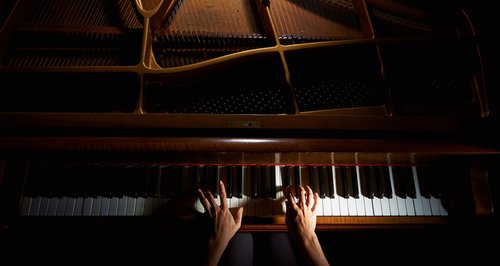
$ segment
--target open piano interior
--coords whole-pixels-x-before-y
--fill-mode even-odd
[[[65,264],[69,261],[96,262],[169,262],[174,255],[200,251],[205,243],[194,239],[206,233],[196,189],[206,188],[218,195],[217,181],[222,180],[228,191],[228,204],[233,210],[244,206],[244,220],[240,231],[254,233],[256,241],[273,232],[285,232],[283,196],[285,186],[308,185],[319,194],[317,231],[328,259],[333,263],[389,262],[400,258],[426,264],[457,262],[467,258],[485,262],[496,257],[485,239],[499,240],[495,232],[500,148],[498,144],[498,96],[488,76],[480,31],[481,10],[475,1],[343,0],[244,0],[218,1],[184,0],[32,0],[7,0],[0,2],[0,263],[8,265],[31,261]],[[264,257],[256,257],[256,264],[267,265]]]

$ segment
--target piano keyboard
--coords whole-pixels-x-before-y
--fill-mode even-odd
[[[443,202],[446,195],[444,187],[439,181],[439,170],[429,165],[391,163],[389,155],[387,163],[357,163],[307,164],[161,164],[81,163],[31,163],[24,187],[24,194],[20,210],[21,216],[175,216],[185,214],[192,210],[204,212],[203,208],[197,197],[197,188],[206,188],[211,191],[219,202],[217,181],[221,180],[225,183],[229,208],[244,207],[244,217],[262,217],[279,216],[284,214],[284,188],[288,185],[294,187],[298,185],[309,186],[320,195],[317,210],[318,216],[447,216],[448,212]]]

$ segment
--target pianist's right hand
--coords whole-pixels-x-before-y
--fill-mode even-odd
[[[237,211],[234,218],[227,205],[226,193],[224,184],[221,180],[219,183],[220,198],[221,206],[218,205],[213,195],[208,191],[198,190],[198,195],[207,215],[209,216],[211,224],[211,230],[208,245],[208,256],[206,261],[206,265],[217,265],[229,242],[239,229],[241,226],[243,211],[243,207],[240,207]]]
[[[309,266],[310,265],[330,265],[325,256],[315,231],[316,225],[316,208],[319,197],[317,193],[313,194],[312,189],[308,186],[305,188],[301,186],[297,186],[299,195],[297,203],[295,199],[292,188],[288,186],[285,191],[286,205],[286,217],[285,219],[290,236],[303,255]]]

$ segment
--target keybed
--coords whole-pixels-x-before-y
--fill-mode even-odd
[[[448,212],[441,200],[446,196],[443,182],[439,180],[443,170],[428,164],[417,164],[414,155],[402,157],[390,154],[374,157],[361,153],[330,153],[326,156],[318,157],[316,153],[297,155],[277,153],[261,154],[246,154],[228,163],[135,163],[31,163],[26,180],[20,210],[21,216],[173,216],[182,215],[189,211],[205,212],[197,197],[197,188],[208,189],[220,204],[219,180],[223,181],[226,187],[228,206],[233,210],[244,206],[244,217],[273,217],[285,215],[284,190],[288,185],[295,189],[298,185],[309,186],[319,197],[316,210],[319,217],[353,216],[359,217],[388,216],[447,216]],[[290,163],[295,159],[299,163]]]

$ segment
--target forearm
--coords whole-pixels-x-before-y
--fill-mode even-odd
[[[325,265],[330,265],[325,256],[318,238],[316,234],[312,234],[310,235],[301,239],[303,240],[297,241],[298,247],[301,250],[308,265],[319,265],[323,266]]]
[[[204,265],[207,266],[214,266],[218,265],[219,261],[223,254],[226,246],[227,244],[216,241],[212,239],[209,241],[206,260]]]

